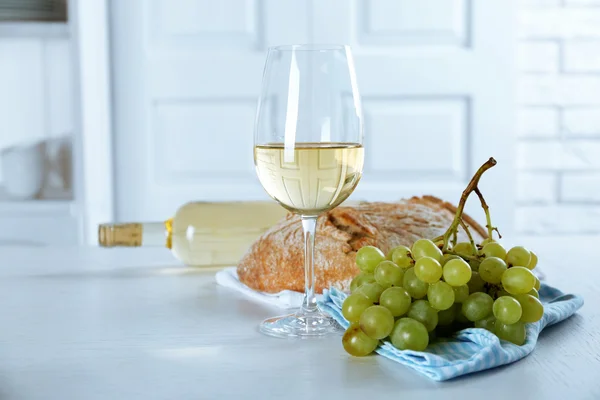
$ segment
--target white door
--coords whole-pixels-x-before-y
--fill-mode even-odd
[[[481,186],[497,223],[506,231],[512,230],[513,192],[512,156],[513,84],[513,8],[511,0],[329,0],[325,2],[289,0],[130,0],[112,2],[112,31],[116,165],[116,207],[118,220],[152,220],[167,217],[181,204],[190,200],[267,199],[255,175],[252,158],[254,113],[267,46],[294,43],[346,43],[353,49],[365,115],[366,163],[364,176],[351,200],[392,200],[413,195],[432,194],[456,203],[471,174],[491,155],[500,162],[484,179]],[[475,198],[467,207],[481,217]]]

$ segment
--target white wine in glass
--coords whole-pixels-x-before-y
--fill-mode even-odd
[[[318,215],[335,207],[345,200],[353,191],[361,176],[362,172],[364,153],[362,145],[355,143],[296,143],[295,147],[287,155],[284,144],[276,144],[258,145],[255,149],[256,168],[261,182],[266,191],[284,207],[292,212],[302,215]]]
[[[288,45],[269,48],[256,118],[254,157],[258,177],[265,191],[282,206],[301,217],[304,234],[305,250],[305,294],[301,309],[294,313],[267,319],[259,326],[262,333],[279,337],[316,337],[339,332],[340,328],[334,320],[319,310],[314,291],[315,276],[314,243],[318,216],[336,207],[349,197],[361,178],[364,162],[362,110],[350,47],[342,45]]]

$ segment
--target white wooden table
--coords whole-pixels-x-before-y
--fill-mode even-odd
[[[583,254],[570,255],[575,239],[525,239],[520,241],[540,253],[540,263],[550,282],[566,291],[584,294],[586,304],[579,314],[543,333],[533,354],[518,363],[443,383],[436,383],[382,357],[352,358],[343,351],[339,337],[308,341],[289,341],[261,336],[256,328],[259,321],[280,311],[247,300],[239,294],[214,284],[214,271],[189,269],[177,265],[166,251],[159,249],[37,248],[0,247],[0,399],[227,399],[231,398],[338,399],[394,398],[403,399],[560,399],[600,399],[600,270],[597,238],[583,239]],[[560,261],[554,257],[558,254],[566,255]]]

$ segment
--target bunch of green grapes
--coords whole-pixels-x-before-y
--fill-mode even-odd
[[[458,330],[470,327],[482,328],[494,333],[501,339],[520,345],[526,340],[526,324],[541,320],[544,310],[538,295],[540,280],[531,272],[537,265],[537,255],[521,246],[514,247],[507,251],[501,244],[489,238],[477,245],[471,242],[459,243],[444,252],[431,240],[419,239],[411,247],[399,246],[393,249],[386,255],[378,248],[371,246],[362,247],[357,253],[356,262],[361,272],[351,282],[351,293],[343,302],[342,315],[351,323],[341,340],[346,351],[353,356],[364,356],[373,352],[382,340],[388,341],[395,347],[401,350],[425,351],[431,338],[451,335]]]

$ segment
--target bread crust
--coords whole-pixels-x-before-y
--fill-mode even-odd
[[[359,271],[355,264],[355,255],[357,250],[366,245],[378,246],[384,253],[399,245],[411,246],[413,242],[420,238],[432,238],[442,235],[452,222],[456,209],[454,205],[433,196],[422,196],[400,201],[395,203],[367,202],[355,206],[339,207],[324,214],[318,218],[315,248],[315,291],[319,293],[332,286],[345,291],[349,290],[351,280]],[[304,291],[304,249],[302,225],[299,216],[290,213],[281,221],[266,232],[252,245],[239,262],[237,270],[240,281],[253,289],[269,293],[274,293],[284,290]],[[469,216],[463,214],[463,219],[470,229],[474,239],[478,242],[487,236],[486,230]],[[461,227],[459,233],[459,241],[469,240]]]

